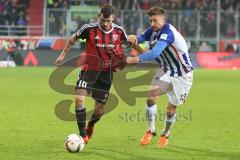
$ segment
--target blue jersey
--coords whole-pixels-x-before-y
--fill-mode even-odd
[[[188,53],[188,48],[186,42],[182,36],[172,25],[165,22],[164,26],[163,26],[159,32],[154,32],[150,27],[137,37],[138,43],[141,43],[147,41],[149,42],[149,49],[154,49],[155,45],[156,44],[160,42],[167,45],[164,46],[164,48],[162,52],[157,55],[158,56],[154,59],[159,63],[162,68],[163,66],[163,71],[173,77],[176,77],[184,75],[193,69],[192,66],[189,54]]]

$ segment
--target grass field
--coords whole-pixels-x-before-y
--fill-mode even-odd
[[[178,110],[180,116],[172,131],[168,147],[163,149],[157,148],[156,143],[158,141],[159,135],[154,139],[153,143],[146,147],[140,146],[140,139],[146,130],[147,125],[144,118],[145,108],[145,98],[138,98],[135,106],[131,107],[119,98],[119,104],[113,111],[105,115],[96,126],[94,136],[84,148],[84,152],[73,154],[67,152],[64,147],[64,140],[68,134],[77,132],[77,127],[75,121],[64,121],[59,119],[56,115],[54,110],[57,103],[64,99],[73,99],[73,96],[59,93],[51,89],[48,82],[50,75],[55,68],[0,68],[0,160],[7,160],[17,159],[22,160],[44,160],[48,159],[53,160],[59,159],[74,160],[105,160],[109,159],[120,160],[225,160],[240,160],[240,106],[239,102],[240,96],[240,71],[199,70],[195,70],[194,79],[194,83],[190,94],[185,104],[181,106]],[[163,112],[167,100],[166,95],[158,101],[158,106],[159,112]],[[66,81],[67,83],[74,84],[76,79],[75,71]],[[159,133],[163,126],[163,121],[159,118],[157,121],[157,131]],[[88,101],[89,109],[93,102]],[[117,96],[113,87],[111,92]],[[74,109],[73,103],[70,110]]]

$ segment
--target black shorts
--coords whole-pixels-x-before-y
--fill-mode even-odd
[[[109,91],[111,87],[113,75],[110,71],[89,71],[81,70],[80,75],[79,73],[79,78],[76,84],[76,90],[79,89],[86,89],[88,93],[88,94],[92,93],[92,98],[96,100],[97,102],[102,103],[106,103],[107,100],[109,95]]]

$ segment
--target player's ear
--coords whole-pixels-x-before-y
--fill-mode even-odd
[[[114,21],[115,17],[114,13],[113,15],[112,13],[112,21]]]
[[[166,15],[162,15],[162,18],[165,22],[166,16]]]

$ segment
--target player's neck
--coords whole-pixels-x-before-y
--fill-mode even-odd
[[[107,34],[111,32],[112,32],[113,28],[114,28],[113,25],[113,23],[108,30],[104,30],[99,23],[98,21],[98,23],[99,29],[103,32]]]

